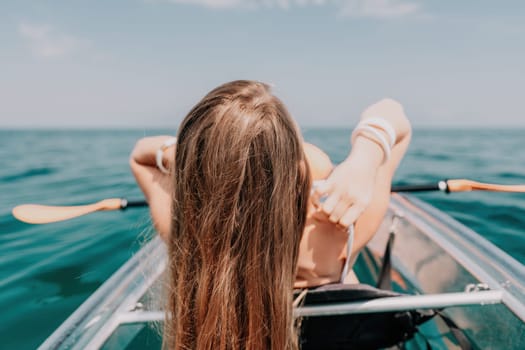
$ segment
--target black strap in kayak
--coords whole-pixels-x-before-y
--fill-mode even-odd
[[[458,325],[450,318],[449,317],[444,315],[441,311],[437,311],[437,315],[442,319],[449,328],[451,333],[452,333],[461,349],[462,350],[471,350],[472,346],[470,342]]]
[[[391,258],[393,247],[395,240],[395,229],[392,229],[389,236],[385,249],[383,257],[383,263],[378,278],[376,287],[383,290],[393,291],[391,277],[392,263]],[[436,313],[427,319],[429,319],[437,315],[443,320],[449,329],[452,335],[456,340],[461,350],[471,350],[473,346],[457,324],[450,318],[442,313],[442,310],[432,310]],[[431,346],[427,339],[425,339],[427,350],[431,350]]]

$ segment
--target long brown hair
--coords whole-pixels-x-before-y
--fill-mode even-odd
[[[270,93],[269,87],[262,83],[250,81],[235,81],[220,86],[209,93],[190,111],[179,128],[175,162],[172,231],[169,240],[169,281],[167,316],[164,332],[164,347],[171,349],[297,349],[297,336],[293,326],[292,294],[300,240],[305,225],[310,177],[298,129],[282,102]]]

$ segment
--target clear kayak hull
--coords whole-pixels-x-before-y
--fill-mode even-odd
[[[393,217],[396,217],[395,243],[392,252],[392,280],[395,290],[408,293],[415,296],[341,304],[327,308],[296,309],[296,315],[321,315],[325,313],[365,313],[396,309],[405,310],[416,308],[440,309],[463,331],[475,349],[525,349],[525,267],[479,235],[428,204],[409,196],[393,195],[388,212],[377,234],[357,260],[354,270],[361,282],[375,284],[379,274],[385,245],[388,239]],[[166,252],[163,243],[156,237],[148,243],[107,281],[41,345],[40,349],[124,349],[161,348],[160,328],[164,315],[159,302],[162,291],[162,278],[166,263]],[[420,326],[420,334],[407,344],[408,349],[425,348],[428,343],[435,349],[454,349],[458,348],[446,325],[438,319]]]
[[[481,290],[501,291],[502,299],[500,303],[490,304],[482,302],[477,305],[445,308],[443,312],[453,320],[471,341],[474,348],[485,349],[525,349],[525,267],[478,234],[428,204],[409,196],[395,195],[392,200],[389,215],[397,214],[403,217],[399,221],[392,257],[394,269],[393,280],[398,290],[410,293],[427,294],[469,292]],[[377,270],[388,236],[386,227],[389,223],[387,218],[378,233],[369,244],[363,256],[364,266],[359,267],[370,273]],[[443,345],[447,345],[447,338],[442,339]],[[372,280],[377,275],[371,274]]]

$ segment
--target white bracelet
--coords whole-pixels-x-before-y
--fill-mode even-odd
[[[177,137],[173,137],[166,140],[157,151],[156,154],[156,164],[158,168],[161,172],[165,174],[169,174],[169,170],[164,167],[163,162],[163,154],[166,149],[176,144],[177,140]]]
[[[390,140],[390,147],[393,147],[397,139],[397,136],[395,130],[392,126],[390,122],[389,123],[386,119],[379,117],[372,117],[374,118],[369,118],[361,121],[358,126],[361,125],[369,125],[380,129],[385,132],[388,136]]]
[[[382,148],[384,155],[382,164],[386,163],[390,157],[391,149],[389,142],[387,141],[385,137],[380,131],[373,127],[369,125],[358,125],[354,130],[351,137],[351,143],[353,144],[358,136],[362,135],[374,141]]]

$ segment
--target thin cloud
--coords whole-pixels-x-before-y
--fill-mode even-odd
[[[419,14],[421,10],[421,4],[413,1],[393,0],[347,0],[342,3],[341,13],[343,16],[354,17],[383,18],[396,18]]]
[[[59,32],[50,26],[25,22],[21,22],[18,26],[18,33],[26,42],[33,55],[37,57],[48,58],[56,58],[66,56],[85,46],[86,42],[67,34]]]
[[[281,8],[286,9],[295,6],[306,6],[314,4],[322,5],[334,1],[332,0],[145,0],[148,2],[165,2],[177,4],[183,4],[194,5],[208,8],[217,9],[243,8],[247,9],[270,8]]]
[[[413,0],[144,0],[150,2],[166,2],[180,4],[194,5],[214,9],[223,9],[242,8],[247,9],[270,8],[276,8],[287,9],[295,7],[318,6],[332,6],[339,8],[340,14],[345,17],[364,18],[374,18],[383,19],[404,17],[421,14],[421,4]]]
[[[166,2],[174,3],[183,4],[195,5],[204,7],[217,9],[224,8],[250,7],[253,5],[254,1],[232,0],[166,0]]]

